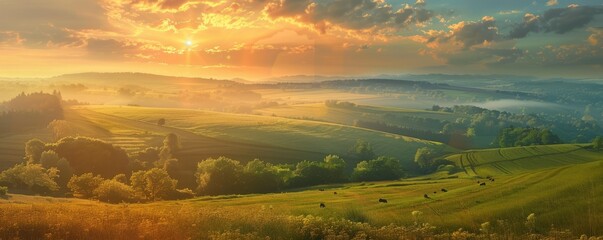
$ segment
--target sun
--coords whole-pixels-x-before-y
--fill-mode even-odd
[[[186,46],[191,47],[193,44],[192,40],[186,40],[185,43]]]

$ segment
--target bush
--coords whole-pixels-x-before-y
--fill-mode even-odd
[[[125,173],[129,172],[129,158],[124,150],[113,145],[97,139],[82,137],[68,137],[62,139],[56,143],[47,147],[55,151],[61,158],[65,158],[72,167],[75,174],[91,173],[100,175],[106,178],[109,178],[121,173]]]
[[[110,179],[112,180],[106,180],[101,183],[93,192],[95,198],[101,201],[112,203],[129,202],[133,200],[134,190],[129,186],[116,180]]]
[[[86,173],[79,176],[72,176],[67,185],[70,190],[75,194],[79,195],[84,198],[91,198],[95,189],[102,183],[104,179],[99,176],[95,176],[91,173]]]
[[[8,187],[2,186],[0,186],[0,196],[6,196],[8,192]]]
[[[133,173],[130,179],[131,184],[134,190],[140,195],[145,196],[146,199],[153,201],[160,199],[167,199],[171,193],[175,192],[177,180],[172,179],[169,175],[166,170],[158,168],[154,168],[147,171],[140,171]]]
[[[58,171],[56,168],[46,169],[39,164],[18,164],[11,168],[6,170],[0,174],[0,182],[4,182],[14,187],[26,189],[33,192],[41,194],[57,191],[60,188],[54,179],[58,177]]]
[[[355,181],[372,181],[391,180],[395,180],[400,178],[404,176],[404,172],[401,166],[399,161],[393,158],[389,157],[382,156],[375,159],[358,163],[352,175],[352,179]]]

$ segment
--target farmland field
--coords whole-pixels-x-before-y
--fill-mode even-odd
[[[316,103],[312,104],[308,104],[288,105],[257,110],[260,113],[264,115],[273,115],[292,118],[305,118],[337,123],[349,125],[353,125],[354,120],[375,121],[382,121],[390,124],[394,124],[421,129],[429,129],[424,126],[418,125],[409,125],[407,121],[396,119],[400,117],[407,117],[428,118],[440,120],[454,120],[456,116],[453,114],[442,112],[436,112],[414,109],[408,109],[389,107],[382,107],[362,105],[352,108],[340,108],[328,107],[323,103]],[[390,117],[385,118],[386,115]]]
[[[471,176],[480,175],[484,176],[491,175],[510,174],[540,169],[549,168],[571,164],[576,164],[599,160],[603,159],[603,157],[600,152],[589,149],[587,145],[560,144],[562,145],[531,146],[495,149],[478,150],[468,151],[446,157],[446,159],[454,162],[464,170],[466,174]]]
[[[439,143],[343,125],[265,116],[223,113],[194,110],[133,107],[87,106],[72,109],[76,113],[92,122],[96,125],[113,133],[130,135],[137,134],[147,134],[164,135],[171,132],[181,135],[184,153],[208,155],[204,150],[210,150],[212,154],[219,154],[228,155],[233,149],[243,146],[236,151],[240,154],[246,146],[250,149],[249,153],[236,156],[248,160],[258,157],[267,160],[285,162],[292,159],[320,159],[328,154],[346,155],[357,140],[370,140],[377,154],[382,155],[393,156],[403,161],[407,161],[413,158],[416,148],[424,146],[444,146]],[[165,118],[167,122],[165,127],[160,127],[155,124],[159,118]],[[277,154],[269,155],[269,151],[281,151]],[[217,143],[223,144],[219,147],[211,147]],[[263,153],[268,150],[268,154]]]

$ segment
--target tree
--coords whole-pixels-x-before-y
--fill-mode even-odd
[[[338,182],[345,181],[346,177],[345,176],[345,170],[347,165],[344,159],[336,155],[327,155],[324,159],[324,167],[330,171],[329,177],[329,181],[332,182]]]
[[[325,168],[323,163],[319,162],[314,162],[306,160],[299,162],[296,166],[293,177],[289,179],[287,183],[291,187],[302,187],[315,185],[328,183],[330,179],[330,173],[329,169]]]
[[[594,149],[598,149],[597,150],[602,148],[603,146],[603,137],[599,136],[598,136],[594,138],[592,144]]]
[[[65,158],[61,158],[57,161],[56,166],[57,170],[59,171],[59,175],[57,179],[57,182],[60,186],[65,187],[70,179],[73,175],[73,171],[74,172],[69,163]]]
[[[91,198],[95,189],[105,180],[99,176],[95,176],[91,173],[86,173],[78,176],[72,176],[67,185],[70,190],[75,194],[79,195],[84,198]]]
[[[112,179],[119,182],[126,184],[127,184],[127,178],[125,174],[119,174],[115,176]]]
[[[404,172],[401,166],[399,161],[395,159],[390,157],[381,156],[375,159],[358,163],[352,175],[352,179],[356,181],[371,181],[390,180],[394,180],[404,176]]]
[[[47,128],[52,130],[53,131],[54,139],[56,140],[73,135],[74,135],[75,131],[69,122],[65,120],[54,120],[48,124]]]
[[[54,179],[58,177],[58,170],[55,168],[45,169],[39,164],[28,164],[22,163],[17,165],[0,173],[0,182],[8,183],[16,188],[26,188],[31,191],[37,193],[44,194],[56,191],[60,188]]]
[[[159,126],[163,126],[167,123],[166,122],[165,118],[160,118],[159,120],[158,118],[157,125]]]
[[[100,175],[105,178],[110,178],[118,174],[128,172],[130,159],[124,150],[109,143],[97,139],[84,137],[68,137],[60,140],[56,143],[49,146],[48,148],[55,151],[60,157],[67,159],[75,174],[91,173]]]
[[[164,199],[168,198],[170,194],[174,192],[176,188],[177,181],[170,177],[166,170],[158,168],[154,168],[147,171],[140,171],[133,173],[130,179],[131,184],[133,189],[138,193],[142,194],[148,199],[152,201],[156,201],[158,199]]]
[[[39,163],[39,162],[41,155],[45,148],[45,143],[38,139],[32,139],[25,143],[25,160],[29,163],[34,163],[32,164]]]
[[[425,147],[417,149],[414,159],[414,162],[418,164],[421,168],[425,168],[430,167],[433,165],[433,153],[432,149]]]
[[[258,159],[254,159],[246,164],[243,170],[244,175],[242,181],[246,188],[246,192],[251,193],[265,193],[277,191],[283,186],[283,179],[279,176],[278,171],[272,164],[264,162]]]
[[[241,177],[243,170],[243,166],[240,165],[240,162],[224,157],[220,157],[216,159],[210,158],[200,162],[197,164],[196,180],[198,184],[198,192],[211,195],[230,194],[240,192],[241,188]]]
[[[94,188],[93,194],[95,198],[101,201],[112,203],[129,202],[133,200],[134,194],[133,190],[130,186],[115,180],[112,179],[108,180],[104,180],[95,190]]]
[[[0,197],[3,197],[7,195],[8,191],[8,187],[2,186],[0,186]]]
[[[163,142],[164,146],[165,147],[169,148],[172,154],[177,152],[181,147],[180,141],[178,135],[174,134],[175,133],[171,133],[167,135]]]
[[[158,156],[161,163],[162,164],[166,161],[174,157],[172,156],[179,151],[181,147],[180,143],[179,138],[176,134],[172,133],[171,133],[167,135],[166,136],[163,142],[163,145],[160,150]]]
[[[359,160],[365,160],[372,159],[376,156],[371,145],[367,142],[359,139],[354,146],[351,151]]]
[[[60,159],[57,153],[52,150],[48,150],[43,152],[42,151],[40,158],[40,164],[45,168],[47,168],[56,167],[59,160]]]

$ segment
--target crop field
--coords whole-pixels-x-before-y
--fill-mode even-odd
[[[525,239],[527,233],[542,234],[554,234],[559,239],[563,239],[568,230],[577,235],[599,236],[603,234],[603,206],[603,162],[595,161],[587,163],[511,174],[493,175],[496,181],[483,186],[477,185],[475,176],[436,180],[408,180],[321,186],[294,192],[269,194],[202,197],[188,200],[161,202],[146,204],[126,204],[112,205],[83,200],[50,198],[18,195],[11,195],[0,201],[0,221],[13,223],[0,227],[0,238],[11,238],[17,236],[34,238],[47,235],[71,238],[109,238],[116,236],[129,236],[133,238],[144,238],[151,233],[168,240],[185,237],[204,238],[222,235],[222,239],[235,238],[258,239],[268,236],[272,239],[285,239],[324,238],[328,236],[353,236],[363,230],[374,239],[390,239],[392,235],[414,238],[430,238],[446,232],[441,239],[449,239],[451,233],[479,233],[485,222],[491,223],[488,231],[506,239],[513,236]],[[536,216],[533,228],[525,225],[526,217],[532,213]],[[378,198],[385,198],[389,203],[379,203]],[[90,218],[82,219],[78,216],[84,213]],[[551,230],[551,226],[563,226],[563,228]],[[319,208],[319,203],[324,203],[326,208]],[[412,211],[421,211],[413,216]],[[326,191],[317,191],[319,187]],[[430,199],[424,198],[427,193]]]
[[[37,138],[46,141],[52,140],[52,134],[49,130],[45,129],[40,129],[36,130],[33,130],[20,133],[16,133],[12,132],[8,133],[0,134],[0,170],[8,168],[14,165],[23,161],[25,144],[27,141],[33,138]]]
[[[378,155],[392,156],[404,161],[411,161],[417,148],[425,146],[442,146],[442,144],[403,136],[336,124],[276,117],[178,109],[169,109],[134,107],[89,106],[74,109],[79,115],[114,134],[145,135],[162,135],[173,132],[181,136],[184,152],[192,154],[199,153],[203,155],[203,151],[212,148],[209,142],[213,142],[222,144],[221,148],[210,150],[217,155],[220,149],[223,155],[234,152],[242,153],[246,150],[243,161],[259,157],[265,160],[276,160],[271,157],[282,159],[278,162],[286,162],[290,159],[296,160],[305,159],[309,160],[320,159],[328,154],[346,155],[358,139],[369,141]],[[165,127],[157,126],[156,121],[161,118],[167,119]],[[265,158],[264,151],[278,151],[272,156],[268,155],[269,159]]]
[[[531,146],[495,149],[477,150],[468,151],[446,157],[446,159],[454,162],[463,169],[467,175],[490,175],[509,174],[539,169],[556,167],[565,165],[583,163],[603,159],[603,153],[587,149],[585,145],[560,144],[559,145]]]

